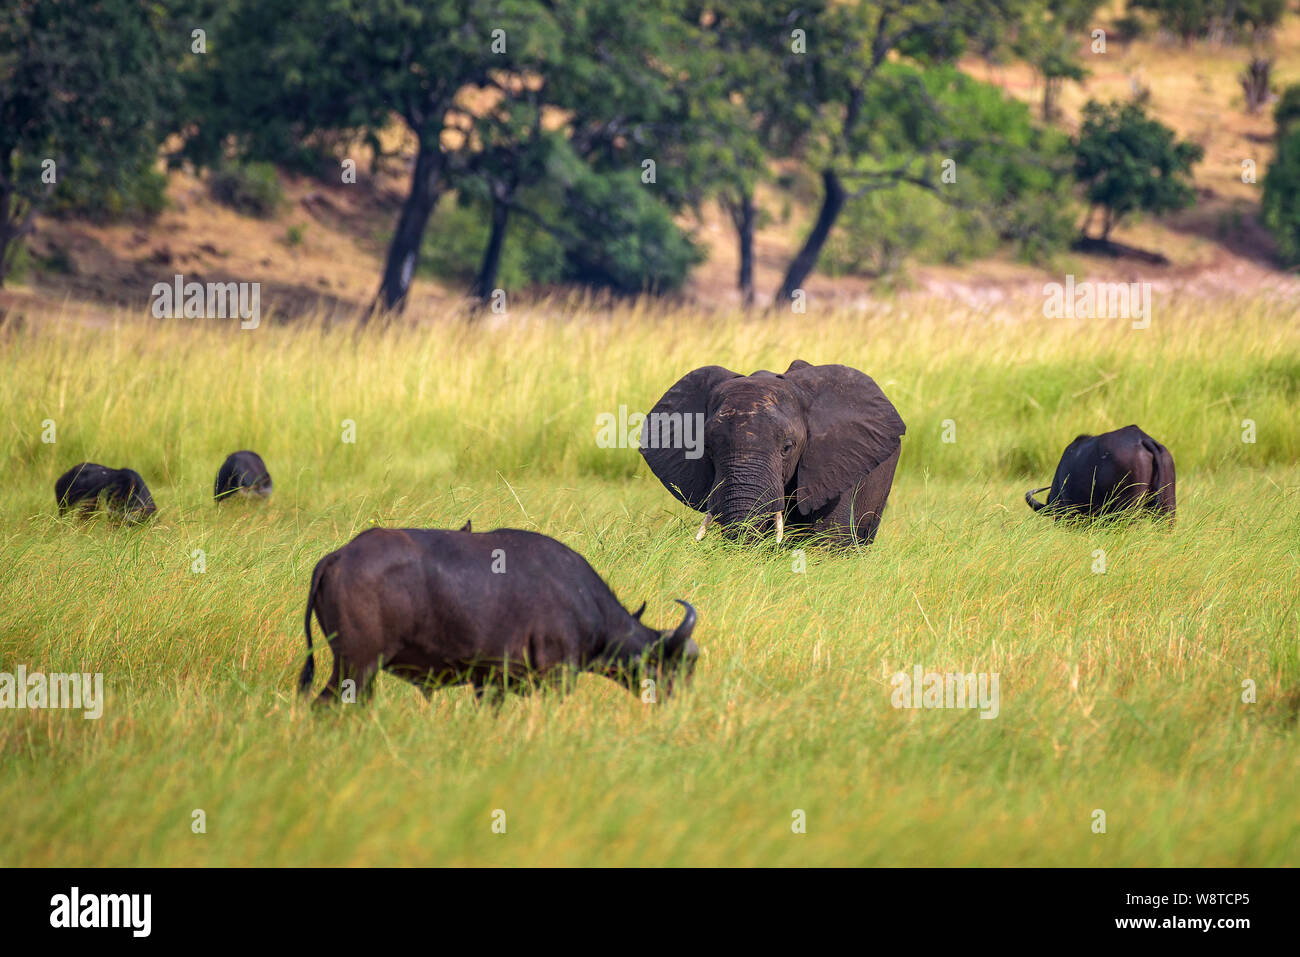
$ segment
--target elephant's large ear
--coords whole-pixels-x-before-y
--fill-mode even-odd
[[[797,384],[807,399],[807,441],[796,472],[798,509],[803,514],[808,514],[852,487],[899,449],[906,427],[898,412],[871,378],[858,370],[835,364],[815,366],[796,359],[785,374],[786,381]]]
[[[675,497],[693,509],[704,511],[714,482],[714,470],[708,456],[703,454],[703,424],[709,413],[710,395],[718,383],[740,376],[720,366],[706,366],[690,372],[669,389],[648,414],[641,430],[640,451],[653,472]],[[687,415],[691,417],[685,437],[683,430]]]

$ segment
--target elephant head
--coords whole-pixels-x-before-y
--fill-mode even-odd
[[[779,542],[787,522],[852,537],[860,530],[870,541],[886,498],[906,425],[871,377],[844,365],[815,366],[797,359],[783,375],[760,371],[746,377],[717,366],[702,367],[681,378],[655,405],[642,424],[640,451],[654,473],[676,498],[706,516],[698,538],[715,518],[726,528],[743,522],[760,529],[774,523]],[[861,524],[869,509],[874,509],[874,523]],[[858,494],[869,487],[872,491],[865,499]]]

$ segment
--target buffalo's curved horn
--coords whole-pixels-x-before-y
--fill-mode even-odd
[[[1034,497],[1036,494],[1047,490],[1051,488],[1050,486],[1040,488],[1031,490],[1026,493],[1025,497],[1026,501],[1033,511],[1038,511],[1045,507],[1045,503],[1037,501]]]
[[[643,601],[639,608],[635,612],[631,613],[633,618],[639,621],[642,615],[646,608],[646,603]]]
[[[673,657],[679,654],[689,640],[695,626],[697,617],[695,609],[686,601],[677,599],[677,603],[684,607],[685,613],[682,621],[665,641],[665,652],[668,657]]]

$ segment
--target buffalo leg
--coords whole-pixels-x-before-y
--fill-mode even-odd
[[[347,664],[336,653],[332,672],[324,688],[315,701],[319,704],[346,703],[342,697],[344,681],[350,680],[354,681],[355,701],[360,704],[369,701],[373,694],[373,681],[379,669],[378,662],[372,662],[357,668]]]
[[[504,702],[505,696],[505,689],[494,683],[477,683],[473,684],[476,701],[479,705],[487,704],[491,706],[494,712],[499,711]]]

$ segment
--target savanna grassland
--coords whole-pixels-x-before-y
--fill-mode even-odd
[[[1047,320],[1032,299],[990,318],[932,299],[860,313],[746,317],[635,309],[579,314],[539,307],[495,325],[449,322],[390,329],[267,321],[251,332],[217,320],[151,320],[122,312],[95,329],[50,316],[0,332],[0,671],[103,672],[108,700],[99,721],[71,711],[0,711],[0,865],[822,864],[915,865],[1283,865],[1300,863],[1300,426],[1300,328],[1292,308],[1262,299],[1157,299],[1152,328],[1134,331],[1125,320]],[[425,699],[405,682],[381,676],[373,704],[318,714],[296,695],[308,577],[317,558],[371,525],[459,526],[470,517],[477,531],[508,525],[549,533],[584,554],[630,608],[647,599],[646,621],[668,627],[683,597],[698,607],[701,661],[690,689],[654,706],[599,678],[583,677],[574,695],[510,699],[497,714],[460,688]],[[876,544],[839,553],[783,546],[692,539],[699,517],[673,501],[632,449],[597,445],[597,414],[644,411],[682,374],[702,364],[781,371],[794,359],[852,364],[876,377],[909,424],[893,494]],[[1025,507],[1024,490],[1045,484],[1072,437],[1133,422],[1169,445],[1178,463],[1179,516],[1172,531],[1141,521],[1093,529],[1059,527]],[[161,511],[142,529],[58,518],[54,478],[83,459],[142,472]],[[927,671],[998,672],[1001,713],[892,708],[890,675],[920,665]],[[213,505],[212,480],[225,454],[256,448],[275,476],[269,502]],[[791,833],[793,811],[806,811],[807,833]],[[493,810],[506,811],[507,833],[492,833]],[[207,833],[191,832],[193,810],[206,812]],[[41,442],[44,420],[55,420],[56,442]]]

